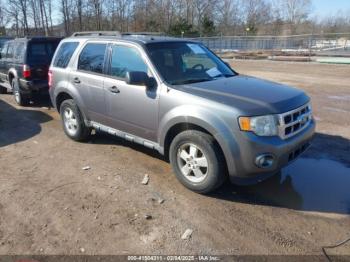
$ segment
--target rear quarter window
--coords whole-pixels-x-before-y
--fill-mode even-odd
[[[56,67],[61,68],[65,68],[67,67],[72,56],[79,44],[78,42],[65,42],[60,46],[58,51],[53,62],[53,66]]]

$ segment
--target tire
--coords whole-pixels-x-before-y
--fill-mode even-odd
[[[66,135],[70,138],[75,141],[87,141],[91,134],[91,128],[85,125],[84,119],[78,107],[73,99],[69,99],[64,101],[63,101],[60,107],[60,113],[62,121],[63,128]]]
[[[7,94],[7,88],[2,86],[0,86],[0,94]]]
[[[206,133],[194,130],[188,130],[177,135],[173,140],[170,146],[169,153],[169,159],[177,178],[184,186],[197,193],[206,194],[215,190],[225,181],[226,175],[224,166],[225,162],[220,149],[213,137]]]
[[[25,95],[20,92],[19,86],[18,79],[14,78],[11,83],[12,90],[14,97],[16,103],[21,106],[24,106],[29,104],[29,96]]]

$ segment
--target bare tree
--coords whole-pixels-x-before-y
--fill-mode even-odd
[[[0,33],[4,34],[5,33],[4,30],[5,32],[5,27],[8,26],[9,22],[10,22],[10,18],[7,12],[6,13],[6,9],[3,6],[3,0],[0,0],[0,27],[3,32]]]
[[[230,35],[236,34],[238,33],[238,29],[241,23],[241,13],[239,8],[240,4],[239,0],[223,0],[218,2],[218,6],[217,11],[218,12],[217,19],[218,27],[221,33],[225,35]]]
[[[63,21],[65,33],[67,35],[71,33],[71,22],[70,11],[72,6],[71,5],[71,1],[69,0],[61,0],[61,12],[63,17]]]
[[[101,30],[102,28],[102,1],[104,0],[90,0],[89,3],[89,7],[91,8],[94,15],[95,28],[93,29],[97,30]]]
[[[247,0],[243,2],[244,9],[244,17],[245,25],[247,32],[254,34],[258,33],[259,27],[259,26],[263,25],[271,21],[271,4],[265,0]]]
[[[41,19],[41,23],[43,27],[46,37],[47,36],[49,35],[48,28],[48,21],[46,8],[44,0],[39,0],[39,6]]]
[[[280,9],[284,19],[289,25],[291,33],[294,34],[297,32],[298,25],[306,21],[311,11],[312,1],[310,0],[278,0],[277,3],[280,7]]]
[[[348,32],[350,28],[350,17],[349,12],[339,13],[321,20],[310,19],[312,0],[84,0],[59,0],[58,4],[62,23],[55,26],[55,30],[61,28],[67,36],[74,31],[91,30],[147,31],[167,32],[176,35],[180,35],[184,32],[189,35],[211,35],[215,34],[236,35],[246,34],[249,27],[249,34],[271,34],[275,35],[317,32]],[[38,34],[53,35],[54,0],[0,0],[0,26],[11,26],[15,35]]]

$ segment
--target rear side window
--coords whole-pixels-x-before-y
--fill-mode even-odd
[[[102,74],[103,72],[104,59],[105,55],[106,48],[107,44],[100,44],[90,43],[92,44],[87,44],[82,51],[79,57],[78,66],[78,70],[82,70]]]
[[[14,53],[14,59],[18,60],[20,60],[18,61],[23,60],[25,51],[25,44],[20,42],[18,43],[17,43],[14,50],[15,50]]]
[[[6,58],[6,57],[8,46],[6,43],[1,49],[1,59]]]
[[[31,64],[50,64],[52,58],[57,47],[59,42],[53,41],[48,41],[44,42],[30,42],[28,48],[27,57],[28,55],[28,62]]]
[[[70,60],[79,43],[77,42],[66,42],[62,44],[56,54],[53,64],[54,67],[65,68],[67,67]]]
[[[7,51],[6,58],[13,58],[13,55],[14,43],[9,43]]]
[[[10,39],[2,38],[0,38],[0,50],[2,50],[2,49],[5,45]]]

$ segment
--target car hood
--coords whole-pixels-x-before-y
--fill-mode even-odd
[[[237,75],[237,76],[226,78],[221,78],[216,80],[185,85],[176,86],[175,88],[181,91],[210,100],[211,100],[231,106],[240,111],[246,114],[252,115],[273,114],[281,113],[289,111],[303,105],[309,101],[309,97],[301,90],[269,81],[242,75]]]

